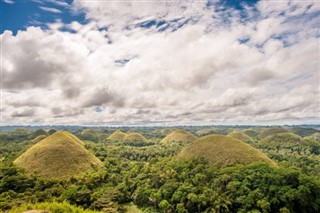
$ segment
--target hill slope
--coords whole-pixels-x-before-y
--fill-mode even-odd
[[[117,130],[111,134],[107,139],[109,140],[116,141],[123,141],[126,136],[126,133],[124,133],[120,130]]]
[[[242,132],[238,131],[236,131],[231,133],[227,136],[243,141],[248,141],[252,140],[252,138],[246,134]]]
[[[260,138],[265,138],[269,136],[281,133],[285,133],[289,131],[285,129],[280,127],[270,127],[272,128],[268,128],[264,130],[260,133]]]
[[[34,173],[41,177],[47,178],[64,179],[99,166],[102,165],[101,161],[92,154],[87,150],[85,148],[80,140],[75,136],[70,133],[65,131],[61,132],[59,131],[46,138],[33,146],[15,160],[14,163],[21,167],[30,173]]]
[[[262,145],[266,145],[270,147],[273,146],[275,146],[285,148],[289,148],[294,145],[298,145],[301,141],[302,143],[302,139],[300,136],[293,133],[281,133],[273,135],[272,135],[265,138],[260,142]]]
[[[174,131],[168,135],[163,139],[162,138],[161,142],[167,142],[178,141],[189,142],[193,141],[197,139],[197,137],[190,133],[186,131],[182,130],[176,130]]]
[[[126,135],[124,139],[124,141],[134,141],[145,142],[147,141],[145,137],[139,133],[130,133]]]
[[[221,135],[208,135],[197,140],[190,144],[182,150],[182,152],[178,155],[178,159],[188,159],[193,158],[204,157],[208,162],[210,166],[216,164],[220,166],[224,166],[234,164],[246,164],[257,161],[262,161],[267,163],[271,165],[277,165],[264,154],[247,144],[241,141],[227,136]]]

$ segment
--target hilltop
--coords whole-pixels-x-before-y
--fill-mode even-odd
[[[39,176],[44,178],[65,179],[67,178],[100,166],[102,162],[87,150],[85,148],[82,141],[72,134],[66,131],[59,131],[41,141],[34,145],[16,159],[14,163],[24,169],[29,173],[33,173]]]
[[[161,140],[161,142],[169,142],[176,141],[189,142],[193,141],[197,139],[198,138],[191,133],[184,130],[176,130],[172,132],[171,133]]]
[[[264,154],[256,149],[245,143],[237,139],[232,138],[228,136],[220,135],[208,135],[197,140],[185,147],[178,156],[178,159],[187,159],[194,158],[203,157],[207,160],[209,165],[216,165],[223,166],[235,164],[246,164],[251,163],[257,161],[262,161],[267,163],[271,165],[277,165]]]
[[[264,130],[262,130],[259,136],[261,137],[259,138],[265,138],[269,136],[281,133],[285,133],[289,131],[285,129],[280,127],[270,127],[272,128],[268,128]]]
[[[35,131],[28,137],[31,139],[35,139],[40,136],[47,136],[48,134],[45,130],[41,129],[39,129]]]
[[[141,142],[145,142],[147,141],[145,137],[139,133],[136,133],[135,132],[127,134],[123,140],[125,141],[129,141],[132,142],[130,141],[134,142],[132,141],[137,142],[135,141]]]
[[[113,132],[107,139],[113,141],[123,141],[127,134],[122,132],[121,130],[117,130]]]
[[[206,129],[201,129],[197,131],[196,132],[195,134],[199,136],[203,136],[211,134],[222,134],[226,133],[221,129],[215,128],[204,128]]]
[[[300,136],[293,133],[281,133],[273,135],[266,137],[268,138],[264,138],[261,142],[262,145],[274,146],[283,147],[283,148],[286,147],[290,148],[292,145],[296,145],[302,142],[302,138]]]
[[[238,131],[235,131],[231,133],[227,136],[243,141],[248,141],[252,140],[252,138],[246,134],[242,132]]]

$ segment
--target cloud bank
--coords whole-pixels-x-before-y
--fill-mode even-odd
[[[260,1],[252,6],[243,4],[243,9],[239,10],[219,3],[209,2],[143,2],[135,1],[107,2],[75,1],[72,6],[74,12],[84,12],[89,22],[85,24],[74,22],[68,24],[60,22],[48,23],[48,30],[30,26],[14,35],[8,30],[1,35],[2,49],[2,81],[3,91],[2,117],[3,123],[96,124],[208,124],[300,123],[317,122],[320,116],[319,83],[319,29],[317,3],[286,1],[270,3],[266,1]]]

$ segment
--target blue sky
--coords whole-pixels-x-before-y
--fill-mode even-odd
[[[72,4],[73,0],[58,0],[60,1],[52,0],[1,0],[2,24],[0,34],[5,30],[11,30],[15,35],[18,30],[25,30],[29,26],[38,26],[47,29],[46,24],[55,22],[56,20],[60,20],[64,23],[69,23],[73,21],[77,21],[81,23],[86,23],[85,14],[82,12],[75,12],[72,8]],[[220,5],[226,8],[234,8],[240,11],[246,6],[254,6],[259,0],[234,0],[232,1],[222,0],[219,2],[212,2],[208,1],[208,7],[211,5]],[[152,25],[145,24],[141,26],[147,27]],[[51,12],[45,9],[54,9]],[[156,23],[154,22],[147,22],[150,23]]]
[[[320,116],[319,81],[319,3],[313,0],[307,1],[284,0],[278,1],[222,1],[117,1],[43,0],[1,0],[1,17],[2,77],[1,124],[76,124],[139,125],[156,124],[165,125],[248,124],[284,124],[319,123]]]
[[[29,0],[13,0],[9,2],[5,0],[1,0],[1,6],[2,20],[1,33],[5,30],[10,30],[15,33],[19,30],[25,30],[29,26],[39,26],[46,29],[46,23],[52,23],[59,19],[60,20],[65,23],[69,23],[72,21],[84,22],[85,18],[83,13],[78,13],[72,12],[71,4],[73,0],[59,1],[51,1],[41,0],[37,1]],[[46,10],[46,8],[54,9],[53,12]]]

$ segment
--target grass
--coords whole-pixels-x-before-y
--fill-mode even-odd
[[[250,129],[245,129],[243,132],[247,135],[251,137],[255,137],[259,135],[260,133],[260,128],[248,128]]]
[[[260,138],[265,138],[269,136],[281,133],[285,133],[289,131],[280,127],[271,127],[273,128],[268,128],[264,130],[260,133]]]
[[[139,133],[130,133],[125,136],[124,141],[130,141],[128,142],[133,141],[145,142],[147,141],[145,137]]]
[[[222,167],[224,166],[236,164],[247,164],[258,161],[262,161],[275,166],[276,164],[264,154],[258,150],[243,142],[237,139],[232,138],[228,136],[220,135],[210,135],[201,138],[185,147],[182,151],[178,156],[178,159],[186,159],[203,157],[207,160],[209,165],[217,165]]]
[[[25,203],[23,204],[19,207],[15,207],[7,212],[10,213],[19,213],[32,210],[43,210],[47,211],[51,213],[95,213],[99,213],[99,211],[88,210],[84,209],[81,207],[77,207],[72,205],[65,201],[61,203],[56,202],[52,202],[34,203]]]
[[[142,213],[143,211],[139,209],[136,205],[132,203],[130,203],[122,205],[122,208],[124,210],[119,212],[128,213]]]
[[[113,141],[123,141],[127,134],[122,132],[121,130],[117,130],[111,134],[107,139]]]
[[[176,130],[172,132],[163,139],[162,138],[161,142],[165,142],[164,143],[176,141],[176,142],[180,141],[185,142],[191,142],[196,140],[198,138],[189,132],[182,130]]]
[[[87,150],[85,148],[82,141],[72,134],[66,131],[59,131],[41,141],[34,145],[30,148],[13,162],[22,168],[27,172],[36,174],[38,176],[45,178],[61,179],[65,179],[83,172],[85,172],[98,167],[103,163]]]
[[[280,133],[278,134],[272,135],[265,138],[261,141],[261,144],[265,144],[269,146],[271,145],[272,146],[289,147],[293,145],[300,144],[298,143],[302,142],[302,138],[300,136],[293,133]]]
[[[242,132],[236,131],[231,133],[227,136],[243,141],[251,141],[252,139],[251,137],[244,133]]]
[[[38,137],[39,136],[47,136],[48,134],[45,130],[41,129],[39,129],[35,131],[29,136],[30,139],[34,139]]]
[[[196,135],[201,136],[203,136],[211,134],[223,134],[223,131],[219,129],[215,128],[204,128],[206,129],[201,129],[196,132]]]

